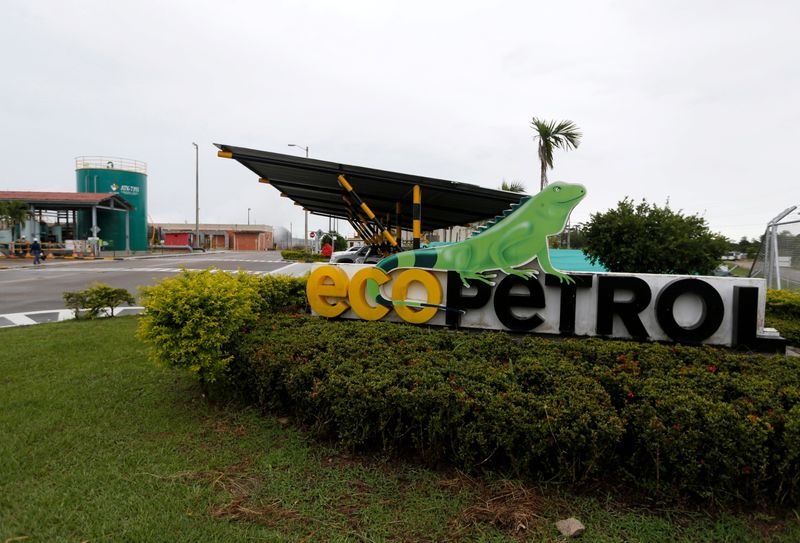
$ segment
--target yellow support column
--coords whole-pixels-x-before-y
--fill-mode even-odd
[[[421,189],[419,185],[414,185],[413,190],[413,249],[420,249],[421,229]]]

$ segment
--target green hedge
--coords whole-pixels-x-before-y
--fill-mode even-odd
[[[319,254],[315,254],[301,250],[282,250],[281,255],[284,260],[307,262],[328,262],[331,258]]]
[[[380,322],[332,321],[284,313],[305,307],[305,278],[217,273],[210,271],[181,273],[144,290],[140,335],[148,342],[154,360],[193,371],[203,383],[224,382],[268,409],[291,412],[318,432],[352,448],[405,451],[434,462],[447,461],[469,470],[498,466],[534,478],[584,481],[596,478],[624,480],[656,496],[687,494],[721,500],[740,498],[797,502],[800,477],[800,361],[796,358],[736,354],[727,350],[583,339],[553,340],[527,336],[520,338],[503,333],[466,333]],[[767,317],[797,323],[794,297],[769,291]]]
[[[265,408],[291,412],[322,435],[331,436],[347,447],[411,452],[434,462],[446,459],[462,468],[501,467],[534,478],[582,481],[595,478],[624,479],[656,496],[687,494],[721,500],[737,498],[797,501],[800,472],[800,359],[737,354],[724,350],[584,339],[557,341],[528,336],[518,340],[504,333],[473,334],[378,322],[338,322],[295,316],[270,318],[247,337],[241,385]]]
[[[307,279],[282,276],[257,276],[244,273],[232,274],[215,270],[195,271],[183,270],[179,275],[162,280],[153,286],[141,288],[142,301],[145,311],[140,320],[139,335],[148,345],[152,359],[167,366],[189,368],[204,384],[224,380],[229,376],[229,367],[245,334],[260,318],[277,311],[302,309],[306,306],[305,284]]]
[[[796,346],[800,346],[800,292],[784,290],[768,290],[766,300],[766,326],[773,327],[777,329],[783,337],[787,339],[789,343]]]

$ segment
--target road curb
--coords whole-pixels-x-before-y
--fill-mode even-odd
[[[75,319],[74,311],[70,309],[58,308],[60,309],[41,310],[26,312],[0,315],[0,329],[41,324],[47,324],[55,322],[61,322]],[[144,311],[144,307],[138,306],[115,307],[115,316],[138,315]],[[50,320],[36,321],[33,317],[50,314],[55,315],[55,320]],[[106,308],[100,311],[107,312],[98,314],[98,318],[105,318],[109,317],[110,308]],[[4,320],[12,324],[1,324]],[[83,309],[83,314],[87,311]]]

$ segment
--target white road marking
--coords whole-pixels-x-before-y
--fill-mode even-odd
[[[265,273],[271,275],[279,275],[277,274],[286,275],[301,276],[310,271],[311,265],[310,263],[303,263],[295,262],[297,263],[292,263],[272,271]]]
[[[7,328],[17,326],[22,326],[42,324],[29,317],[32,315],[47,314],[57,313],[57,317],[56,321],[59,322],[74,319],[74,312],[69,309],[54,309],[52,310],[44,310],[0,315],[0,318],[6,319],[13,324],[7,325],[0,325],[0,328]],[[128,306],[124,307],[119,307],[115,309],[115,315],[133,312],[138,313],[145,309],[140,306]],[[100,317],[106,317],[110,312],[110,308],[105,308],[101,310]]]
[[[296,269],[306,269],[310,265],[306,263],[292,263],[272,271],[262,270],[226,269],[221,269],[217,267],[205,268],[172,268],[150,267],[122,268],[124,267],[83,267],[67,270],[63,268],[40,268],[39,270],[44,273],[61,272],[69,271],[70,272],[112,272],[117,273],[132,272],[143,273],[141,272],[170,273],[174,274],[179,273],[183,270],[197,272],[209,270],[213,273],[223,271],[229,273],[236,273],[238,272],[258,275],[286,273],[285,270]],[[26,278],[33,277],[32,275]]]
[[[23,313],[19,313],[17,314],[11,314],[3,315],[1,316],[8,320],[15,326],[34,325],[39,323],[28,317]]]

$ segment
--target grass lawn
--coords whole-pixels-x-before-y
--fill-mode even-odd
[[[588,528],[583,541],[711,542],[800,541],[800,520],[796,511],[731,513],[640,508],[605,495],[579,496],[557,487],[532,487],[504,479],[478,480],[450,470],[436,471],[379,456],[353,456],[313,441],[285,419],[234,406],[214,406],[205,401],[194,382],[182,373],[156,367],[147,361],[143,346],[135,337],[136,317],[55,323],[0,331],[0,542],[29,541],[562,541],[552,523],[576,515]]]

